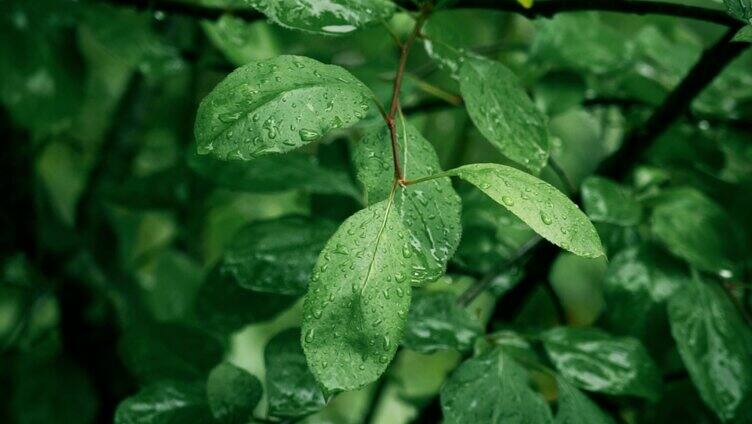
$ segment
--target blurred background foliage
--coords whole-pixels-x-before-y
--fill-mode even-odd
[[[585,259],[556,251],[519,254],[536,236],[525,225],[469,185],[456,185],[463,200],[463,238],[446,276],[416,292],[403,347],[385,376],[373,386],[325,400],[306,373],[297,331],[302,317],[299,285],[282,294],[269,293],[263,286],[282,280],[305,284],[316,254],[338,223],[364,206],[362,189],[355,180],[349,150],[363,133],[356,125],[288,156],[224,163],[195,154],[192,125],[198,103],[232,68],[282,54],[300,54],[347,68],[387,103],[399,53],[384,26],[377,25],[336,39],[282,29],[247,11],[222,15],[222,8],[244,8],[240,0],[182,0],[214,12],[206,18],[161,9],[159,0],[134,10],[127,1],[7,0],[0,3],[0,122],[4,135],[0,250],[0,378],[6,396],[0,396],[0,421],[14,423],[86,423],[111,421],[118,404],[144,387],[143,398],[179,392],[188,407],[175,422],[211,422],[203,392],[207,377],[243,380],[250,391],[262,384],[264,396],[250,415],[316,423],[378,423],[437,422],[439,387],[465,357],[501,345],[526,355],[546,353],[556,363],[555,338],[571,336],[547,332],[534,343],[524,336],[561,324],[640,341],[659,369],[640,387],[592,395],[598,406],[620,422],[749,422],[752,409],[752,337],[749,326],[752,220],[752,52],[743,53],[711,80],[620,180],[593,175],[630,133],[641,127],[725,29],[712,23],[662,16],[580,11],[532,21],[512,13],[474,9],[436,11],[424,27],[425,37],[409,58],[401,102],[407,117],[435,147],[444,169],[472,162],[510,163],[475,130],[460,102],[452,63],[434,59],[447,57],[446,45],[495,58],[514,70],[549,121],[553,158],[569,181],[547,166],[540,176],[579,199],[600,233],[609,258]],[[686,321],[709,319],[700,346],[676,346],[669,318]],[[550,402],[557,398],[557,382],[544,372],[532,372],[534,385]],[[455,298],[479,283],[487,288],[464,308],[453,307]],[[413,23],[403,12],[385,24],[403,38]],[[321,245],[297,246],[296,233],[315,226]],[[725,362],[741,367],[736,375],[714,374],[713,364]],[[696,0],[684,3],[722,10],[721,1]],[[214,369],[223,359],[259,378],[248,381],[230,364]],[[699,348],[700,364],[686,360]],[[703,380],[703,367],[713,371]]]

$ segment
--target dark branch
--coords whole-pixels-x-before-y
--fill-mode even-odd
[[[669,93],[665,100],[653,113],[645,124],[636,130],[631,132],[624,140],[620,149],[601,165],[599,173],[616,179],[623,178],[653,143],[660,136],[681,116],[687,113],[693,100],[736,58],[748,47],[750,43],[733,42],[732,40],[738,29],[738,25],[731,28],[723,35],[719,41],[704,52],[699,60],[673,91]]]
[[[721,10],[657,1],[647,1],[635,0],[631,1],[615,0],[536,0],[531,8],[527,9],[515,0],[467,0],[458,2],[457,8],[472,8],[491,9],[520,14],[530,19],[541,17],[551,17],[558,13],[565,12],[588,11],[603,11],[644,15],[661,15],[678,17],[709,22],[732,27],[739,27],[739,21],[731,17]]]
[[[264,15],[252,9],[234,8],[220,8],[207,6],[175,0],[95,0],[103,3],[107,3],[120,6],[130,7],[139,10],[146,11],[163,12],[174,15],[178,15],[200,19],[213,20],[219,19],[222,15],[227,14],[249,21],[253,21],[263,19]]]

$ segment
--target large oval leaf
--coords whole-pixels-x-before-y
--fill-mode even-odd
[[[441,388],[441,404],[446,424],[475,424],[479,423],[496,424],[535,424],[552,422],[551,413],[542,396],[536,393],[530,388],[526,371],[497,349],[463,362]]]
[[[551,185],[531,175],[511,167],[497,164],[474,164],[464,166],[448,171],[447,175],[455,175],[473,184],[498,203],[505,207],[543,237],[555,244],[577,255],[588,257],[598,257],[604,254],[599,237],[594,227],[582,211],[568,198]]]
[[[322,251],[313,272],[304,304],[304,311],[302,343],[307,360],[312,372],[321,385],[330,392],[356,389],[374,381],[383,373],[394,354],[402,336],[411,296],[409,278],[415,253],[408,240],[408,232],[394,211],[391,197],[386,201],[380,202],[354,214],[343,223]]]
[[[269,153],[280,153],[292,150],[316,140],[333,129],[348,126],[364,118],[372,94],[362,83],[341,67],[323,64],[313,59],[297,56],[279,56],[272,59],[247,64],[228,75],[201,103],[198,109],[195,127],[195,134],[200,154],[210,153],[221,159],[233,158],[247,160]]]
[[[246,0],[254,7],[269,17],[271,21],[284,27],[318,34],[333,35],[339,35],[351,32],[362,26],[388,18],[394,13],[395,4],[388,0],[329,0],[325,1],[305,0]]]
[[[453,189],[449,178],[440,178],[418,185],[401,188],[396,194],[394,207],[407,229],[412,244],[425,265],[414,270],[410,277],[412,284],[419,284],[436,280],[444,273],[448,260],[453,256],[460,241],[461,229],[460,219],[461,211],[461,201]],[[389,132],[387,127],[383,125],[371,129],[356,146],[354,156],[359,178],[365,187],[369,203],[374,203],[387,198],[394,176],[394,172]],[[397,128],[399,148],[404,176],[408,180],[435,173],[440,170],[439,160],[433,147],[420,133],[415,127],[400,120]]]
[[[724,421],[749,422],[752,418],[752,332],[721,288],[695,279],[683,287],[670,299],[668,307],[670,325],[672,333],[683,361],[704,402]]]
[[[460,69],[460,89],[470,117],[477,128],[500,152],[510,159],[537,173],[546,165],[549,153],[548,131],[545,117],[536,107],[524,90],[514,73],[500,63],[476,57],[467,57]]]

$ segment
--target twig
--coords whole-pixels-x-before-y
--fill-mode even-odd
[[[626,174],[652,144],[660,136],[682,115],[686,113],[693,100],[723,71],[725,67],[737,57],[748,47],[749,43],[732,42],[739,26],[733,26],[723,35],[719,41],[705,51],[699,60],[680,83],[669,94],[664,101],[655,111],[644,125],[625,138],[620,149],[599,167],[600,174],[617,179],[623,178]]]
[[[418,17],[415,23],[412,31],[405,42],[400,47],[400,57],[397,71],[395,75],[393,87],[390,107],[385,119],[387,125],[390,133],[393,162],[396,181],[402,184],[404,181],[404,175],[400,165],[397,129],[395,119],[400,106],[399,95],[400,97],[401,87],[405,72],[405,67],[410,50],[414,42],[421,30],[423,24],[428,16],[429,9],[425,9]]]

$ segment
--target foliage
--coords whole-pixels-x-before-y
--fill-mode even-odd
[[[0,7],[0,123],[8,140],[0,149],[6,172],[0,230],[0,381],[10,390],[0,401],[1,423],[411,423],[641,423],[645,422],[752,423],[752,302],[751,289],[752,127],[752,4],[747,0],[673,2],[393,0],[6,0]]]

